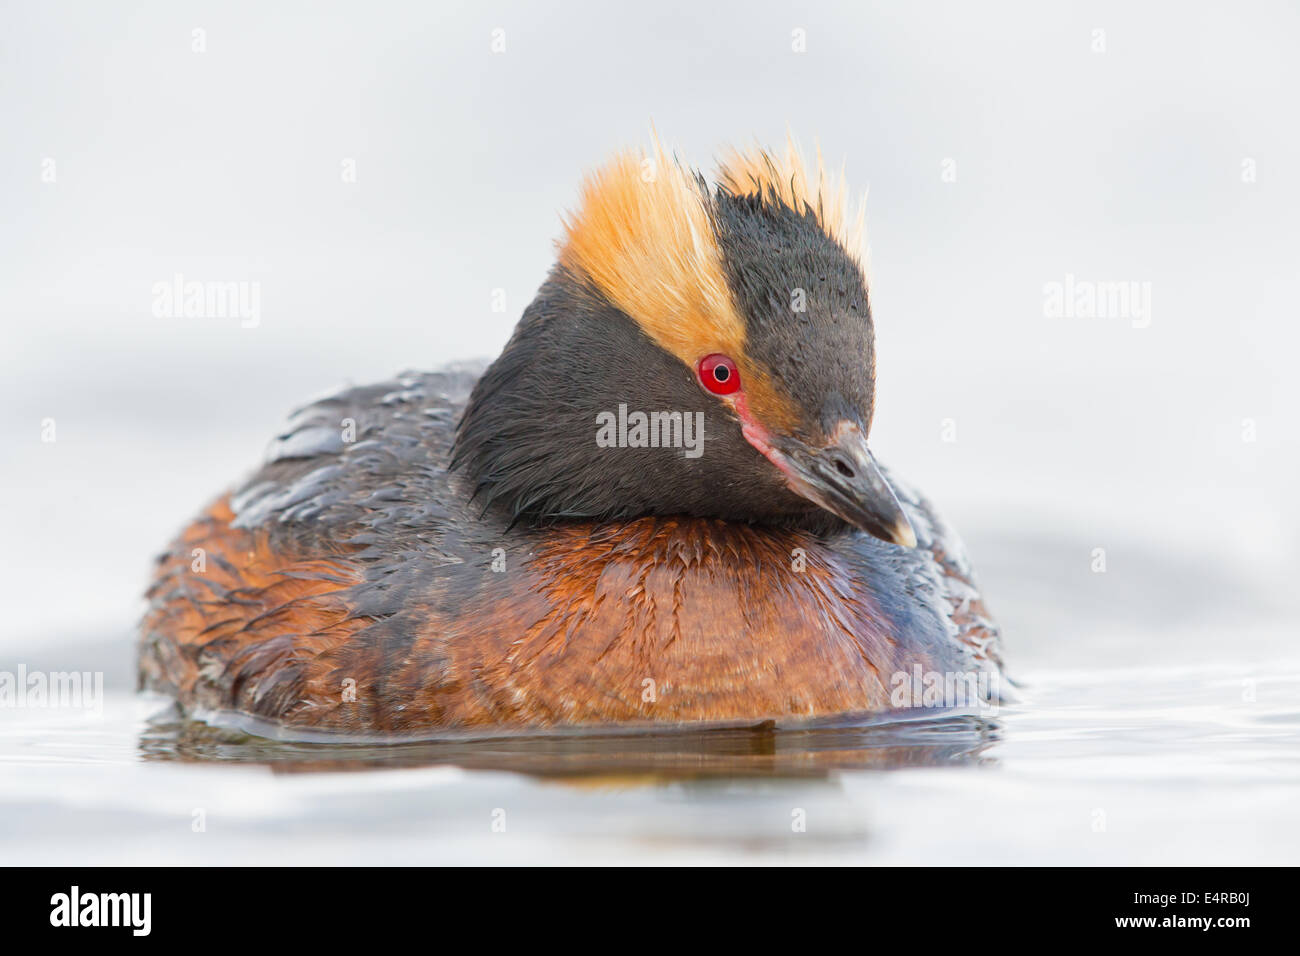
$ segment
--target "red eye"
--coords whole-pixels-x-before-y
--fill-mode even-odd
[[[719,353],[704,356],[698,363],[698,377],[705,390],[718,395],[729,395],[740,389],[740,377],[735,363],[728,357]]]

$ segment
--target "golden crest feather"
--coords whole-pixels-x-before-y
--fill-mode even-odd
[[[833,239],[860,265],[864,264],[865,194],[854,206],[849,203],[843,167],[837,177],[826,172],[820,145],[815,149],[816,165],[812,172],[792,135],[787,135],[785,154],[775,155],[756,146],[746,150],[731,149],[718,172],[718,185],[736,196],[755,196],[777,202],[799,211],[811,209],[823,231]]]
[[[729,354],[739,367],[750,406],[772,426],[793,421],[793,403],[774,386],[770,371],[745,354],[746,325],[734,302],[712,217],[713,194],[703,178],[668,153],[655,135],[649,149],[624,151],[584,179],[578,210],[564,220],[565,236],[560,245],[560,263],[572,272],[586,277],[609,301],[634,320],[658,344],[693,370],[701,357],[713,353]],[[860,265],[865,202],[850,220],[843,179],[826,176],[819,149],[814,176],[791,137],[783,156],[774,156],[756,148],[746,152],[733,150],[718,172],[718,186],[729,193],[784,204],[799,211],[811,210],[821,228]]]

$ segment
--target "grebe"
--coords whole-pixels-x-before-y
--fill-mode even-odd
[[[860,250],[861,213],[849,216],[842,182],[806,166],[797,150],[732,152],[712,186],[656,144],[648,152],[626,152],[585,180],[579,210],[566,220],[557,262],[499,357],[489,367],[454,366],[345,391],[297,411],[254,475],[189,525],[158,560],[139,646],[140,685],[171,694],[189,712],[233,711],[276,724],[319,731],[403,736],[445,731],[806,719],[895,709],[899,688],[919,674],[999,675],[999,639],[959,541],[926,501],[884,471],[867,447],[875,392],[874,332]]]

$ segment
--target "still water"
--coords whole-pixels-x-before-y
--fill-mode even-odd
[[[100,711],[9,709],[0,714],[0,853],[5,864],[722,863],[1012,864],[1023,863],[1296,863],[1300,856],[1300,659],[1274,655],[1280,632],[1238,634],[1240,654],[1188,629],[1191,664],[1017,669],[1021,700],[989,716],[783,728],[767,725],[681,734],[530,737],[381,745],[291,742],[181,719],[165,698],[131,692],[129,638],[101,647],[109,682]]]

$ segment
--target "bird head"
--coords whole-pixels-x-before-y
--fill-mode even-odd
[[[577,211],[567,218],[556,265],[501,355],[475,387],[459,427],[453,465],[467,470],[484,505],[505,507],[513,519],[628,518],[646,514],[686,514],[823,529],[844,521],[894,544],[914,546],[914,533],[868,444],[875,396],[874,330],[860,250],[862,213],[850,217],[843,182],[827,176],[819,159],[811,170],[791,141],[781,155],[755,149],[730,153],[712,184],[654,143],[649,150],[623,153],[585,179]]]

